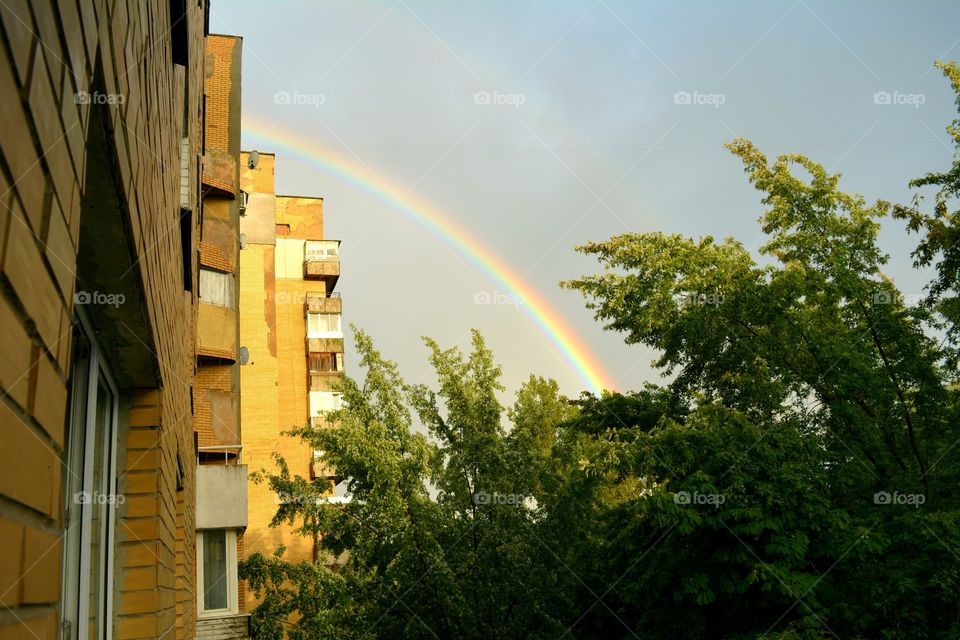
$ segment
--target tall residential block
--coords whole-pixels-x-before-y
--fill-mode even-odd
[[[240,368],[243,456],[250,469],[276,469],[273,454],[281,454],[292,472],[306,478],[335,475],[301,439],[283,434],[291,428],[321,420],[321,412],[340,408],[340,395],[335,389],[335,382],[343,373],[343,335],[341,323],[341,299],[335,289],[340,274],[339,241],[324,238],[323,199],[276,195],[274,179],[275,155],[253,151],[241,155],[241,187],[245,204],[239,223],[244,245],[240,253],[240,331],[242,347],[249,353],[249,361]],[[265,484],[251,484],[248,488],[248,527],[244,537],[244,555],[260,552],[268,556],[281,545],[286,547],[286,560],[317,560],[317,542],[294,534],[289,526],[269,527],[280,500],[292,498],[274,494]],[[248,607],[256,604],[248,594]]]
[[[206,512],[197,488],[243,496],[245,477],[223,488],[203,480],[207,465],[239,469],[239,384],[236,310],[231,344],[229,313],[210,309],[217,286],[207,283],[206,269],[235,277],[238,260],[238,138],[239,39],[213,38],[207,55],[208,1],[7,0],[0,9],[0,369],[0,638],[71,639],[193,639],[204,613],[198,585],[223,576],[218,602],[230,594],[230,543],[211,538],[208,555],[199,531],[232,531],[240,545],[243,515]],[[228,142],[204,134],[204,104],[223,98],[228,104],[225,119],[212,118]],[[217,98],[205,101],[205,83],[225,81],[227,89],[208,88]]]
[[[207,39],[203,184],[203,211],[199,242],[199,301],[196,350],[197,360],[194,390],[194,423],[197,440],[196,500],[197,639],[246,638],[248,626],[242,587],[237,575],[237,561],[242,555],[243,531],[247,524],[247,467],[243,462],[240,430],[239,323],[237,300],[240,242],[239,221],[241,198],[239,183],[240,142],[241,62],[242,39],[234,36],[210,35]]]

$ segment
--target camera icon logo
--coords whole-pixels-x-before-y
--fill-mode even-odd
[[[90,292],[82,291],[77,291],[74,296],[75,304],[85,305],[91,303],[92,299]]]
[[[275,104],[286,105],[291,103],[291,94],[286,91],[279,91],[274,94],[273,98]]]
[[[887,105],[891,104],[892,100],[892,96],[890,92],[886,91],[879,91],[874,94],[873,99],[874,103],[878,105]]]
[[[675,104],[682,105],[687,105],[691,104],[692,98],[691,94],[686,91],[681,91],[673,94],[673,100]]]
[[[491,494],[485,491],[475,492],[473,497],[475,505],[487,505],[491,503]]]
[[[479,291],[474,294],[473,299],[475,304],[492,304],[492,296],[490,292],[484,291]]]
[[[879,491],[874,494],[874,504],[879,505],[886,505],[891,504],[892,500],[892,496],[889,492],[883,491]]]
[[[691,504],[691,496],[689,492],[685,491],[680,491],[675,493],[673,499],[675,504],[682,505],[687,505]]]
[[[888,291],[873,292],[872,299],[873,304],[884,305],[892,304],[894,300],[894,296],[892,292]]]
[[[489,105],[492,101],[492,97],[489,91],[480,91],[475,93],[474,94],[474,103],[480,105]]]

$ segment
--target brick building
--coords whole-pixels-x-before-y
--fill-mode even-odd
[[[246,638],[249,617],[244,613],[243,587],[237,576],[237,559],[242,556],[243,530],[247,523],[247,466],[243,464],[240,433],[239,326],[236,291],[239,267],[240,236],[239,231],[240,191],[239,187],[241,68],[242,39],[233,36],[211,35],[207,37],[203,170],[203,212],[199,245],[199,301],[196,350],[197,362],[194,390],[194,424],[197,437],[197,504],[196,509],[197,547],[197,638]]]
[[[207,309],[204,269],[235,276],[238,261],[226,231],[238,216],[236,168],[230,181],[223,172],[238,159],[239,136],[230,107],[239,101],[239,39],[213,38],[214,53],[212,74],[206,53],[207,0],[140,3],[96,0],[8,0],[0,6],[0,131],[0,559],[0,638],[193,638],[198,614],[197,576],[205,566],[196,564],[198,518],[197,489],[204,463],[219,455],[236,468],[239,433],[236,332],[212,335],[230,325],[230,313]],[[227,116],[204,134],[204,81],[215,77],[227,58]],[[200,434],[222,450],[200,455]],[[202,222],[201,193],[210,194],[210,216]],[[211,149],[205,171],[201,170],[205,136]]]
[[[334,289],[340,274],[339,241],[325,239],[323,228],[323,199],[276,195],[274,180],[275,155],[266,153],[244,152],[241,157],[241,185],[246,205],[239,225],[244,239],[240,257],[240,340],[249,353],[249,362],[241,367],[241,409],[243,417],[242,443],[245,462],[255,469],[276,469],[271,455],[278,452],[287,461],[290,473],[308,478],[319,476],[334,478],[333,473],[303,441],[282,433],[309,420],[320,420],[320,412],[339,407],[340,396],[332,385],[344,372],[340,296]],[[289,561],[317,560],[315,542],[293,533],[290,525],[268,526],[277,509],[278,497],[265,485],[250,484],[248,488],[248,527],[243,539],[245,555],[259,552],[269,556],[282,544],[287,550],[284,557]],[[248,596],[248,611],[256,603]]]

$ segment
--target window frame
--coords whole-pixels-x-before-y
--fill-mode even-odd
[[[343,339],[342,322],[342,313],[329,313],[308,311],[305,323],[308,339]],[[336,317],[336,329],[324,331],[320,327],[320,318],[323,316],[331,316]],[[313,326],[315,317],[317,326]]]
[[[337,391],[308,391],[308,398],[310,417],[319,417],[324,413],[341,410],[344,406],[343,392]],[[329,396],[332,401],[332,408],[321,408],[315,405],[320,405],[320,399]]]
[[[75,315],[74,356],[71,366],[71,399],[66,438],[64,478],[64,541],[61,556],[62,569],[61,582],[62,603],[60,615],[61,628],[72,638],[91,640],[89,634],[91,584],[91,541],[93,510],[102,506],[105,517],[98,543],[100,547],[98,598],[100,632],[97,640],[113,640],[114,553],[117,541],[116,533],[118,484],[117,466],[119,395],[117,387],[91,325],[83,311],[78,308]],[[106,410],[107,430],[101,444],[103,474],[102,486],[94,487],[94,464],[99,426],[97,422],[98,394],[102,386],[106,393]],[[91,498],[85,502],[76,497],[83,491]]]
[[[304,261],[318,261],[339,259],[339,245],[336,241],[326,240],[306,240],[304,243]]]
[[[201,265],[198,271],[198,297],[200,302],[206,304],[232,310],[236,310],[237,289],[235,276],[232,272],[227,272]],[[204,280],[208,280],[212,276],[217,276],[222,277],[225,284],[224,292],[226,293],[228,299],[218,301],[208,295],[205,299],[204,294],[205,287],[203,285]]]
[[[239,614],[238,590],[237,543],[236,530],[231,528],[197,530],[196,542],[197,614],[197,618],[215,618]],[[215,609],[204,609],[204,554],[203,547],[204,537],[208,531],[223,531],[225,535],[226,558],[227,608]]]

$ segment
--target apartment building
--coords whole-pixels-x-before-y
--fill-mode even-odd
[[[247,467],[243,462],[240,429],[240,358],[237,295],[240,243],[239,229],[240,197],[239,179],[240,147],[241,58],[242,38],[210,34],[207,39],[203,168],[203,211],[199,242],[199,296],[194,394],[194,428],[196,435],[196,522],[197,612],[196,639],[246,638],[249,625],[242,596],[243,586],[237,575],[237,561],[242,555],[243,531],[247,524]]]
[[[334,384],[344,371],[341,299],[335,289],[340,274],[339,241],[324,238],[323,199],[276,195],[274,175],[275,155],[251,150],[241,155],[241,188],[245,205],[240,220],[242,242],[240,256],[240,336],[249,360],[240,367],[243,456],[250,468],[277,470],[272,456],[278,452],[287,462],[291,474],[307,477],[333,477],[333,473],[303,441],[283,434],[291,428],[319,420],[321,412],[339,407],[340,397]],[[258,552],[270,556],[280,545],[286,546],[285,558],[291,561],[317,560],[317,542],[294,534],[289,526],[269,527],[280,500],[297,498],[276,495],[265,485],[251,484],[248,488],[248,524],[243,545],[245,556]],[[256,604],[248,596],[248,611]]]
[[[237,319],[217,300],[219,273],[235,277],[238,263],[239,39],[213,37],[207,57],[207,0],[151,3],[62,0],[7,0],[0,7],[0,325],[0,638],[79,639],[195,638],[198,617],[242,613],[242,607],[218,606],[229,599],[234,578],[227,561],[238,554],[244,520],[239,511],[207,508],[211,496],[244,495],[246,484],[239,451]],[[228,82],[208,102],[226,99],[226,118],[210,118],[217,131],[204,134],[205,82]],[[234,481],[224,484],[209,468],[228,467]]]

